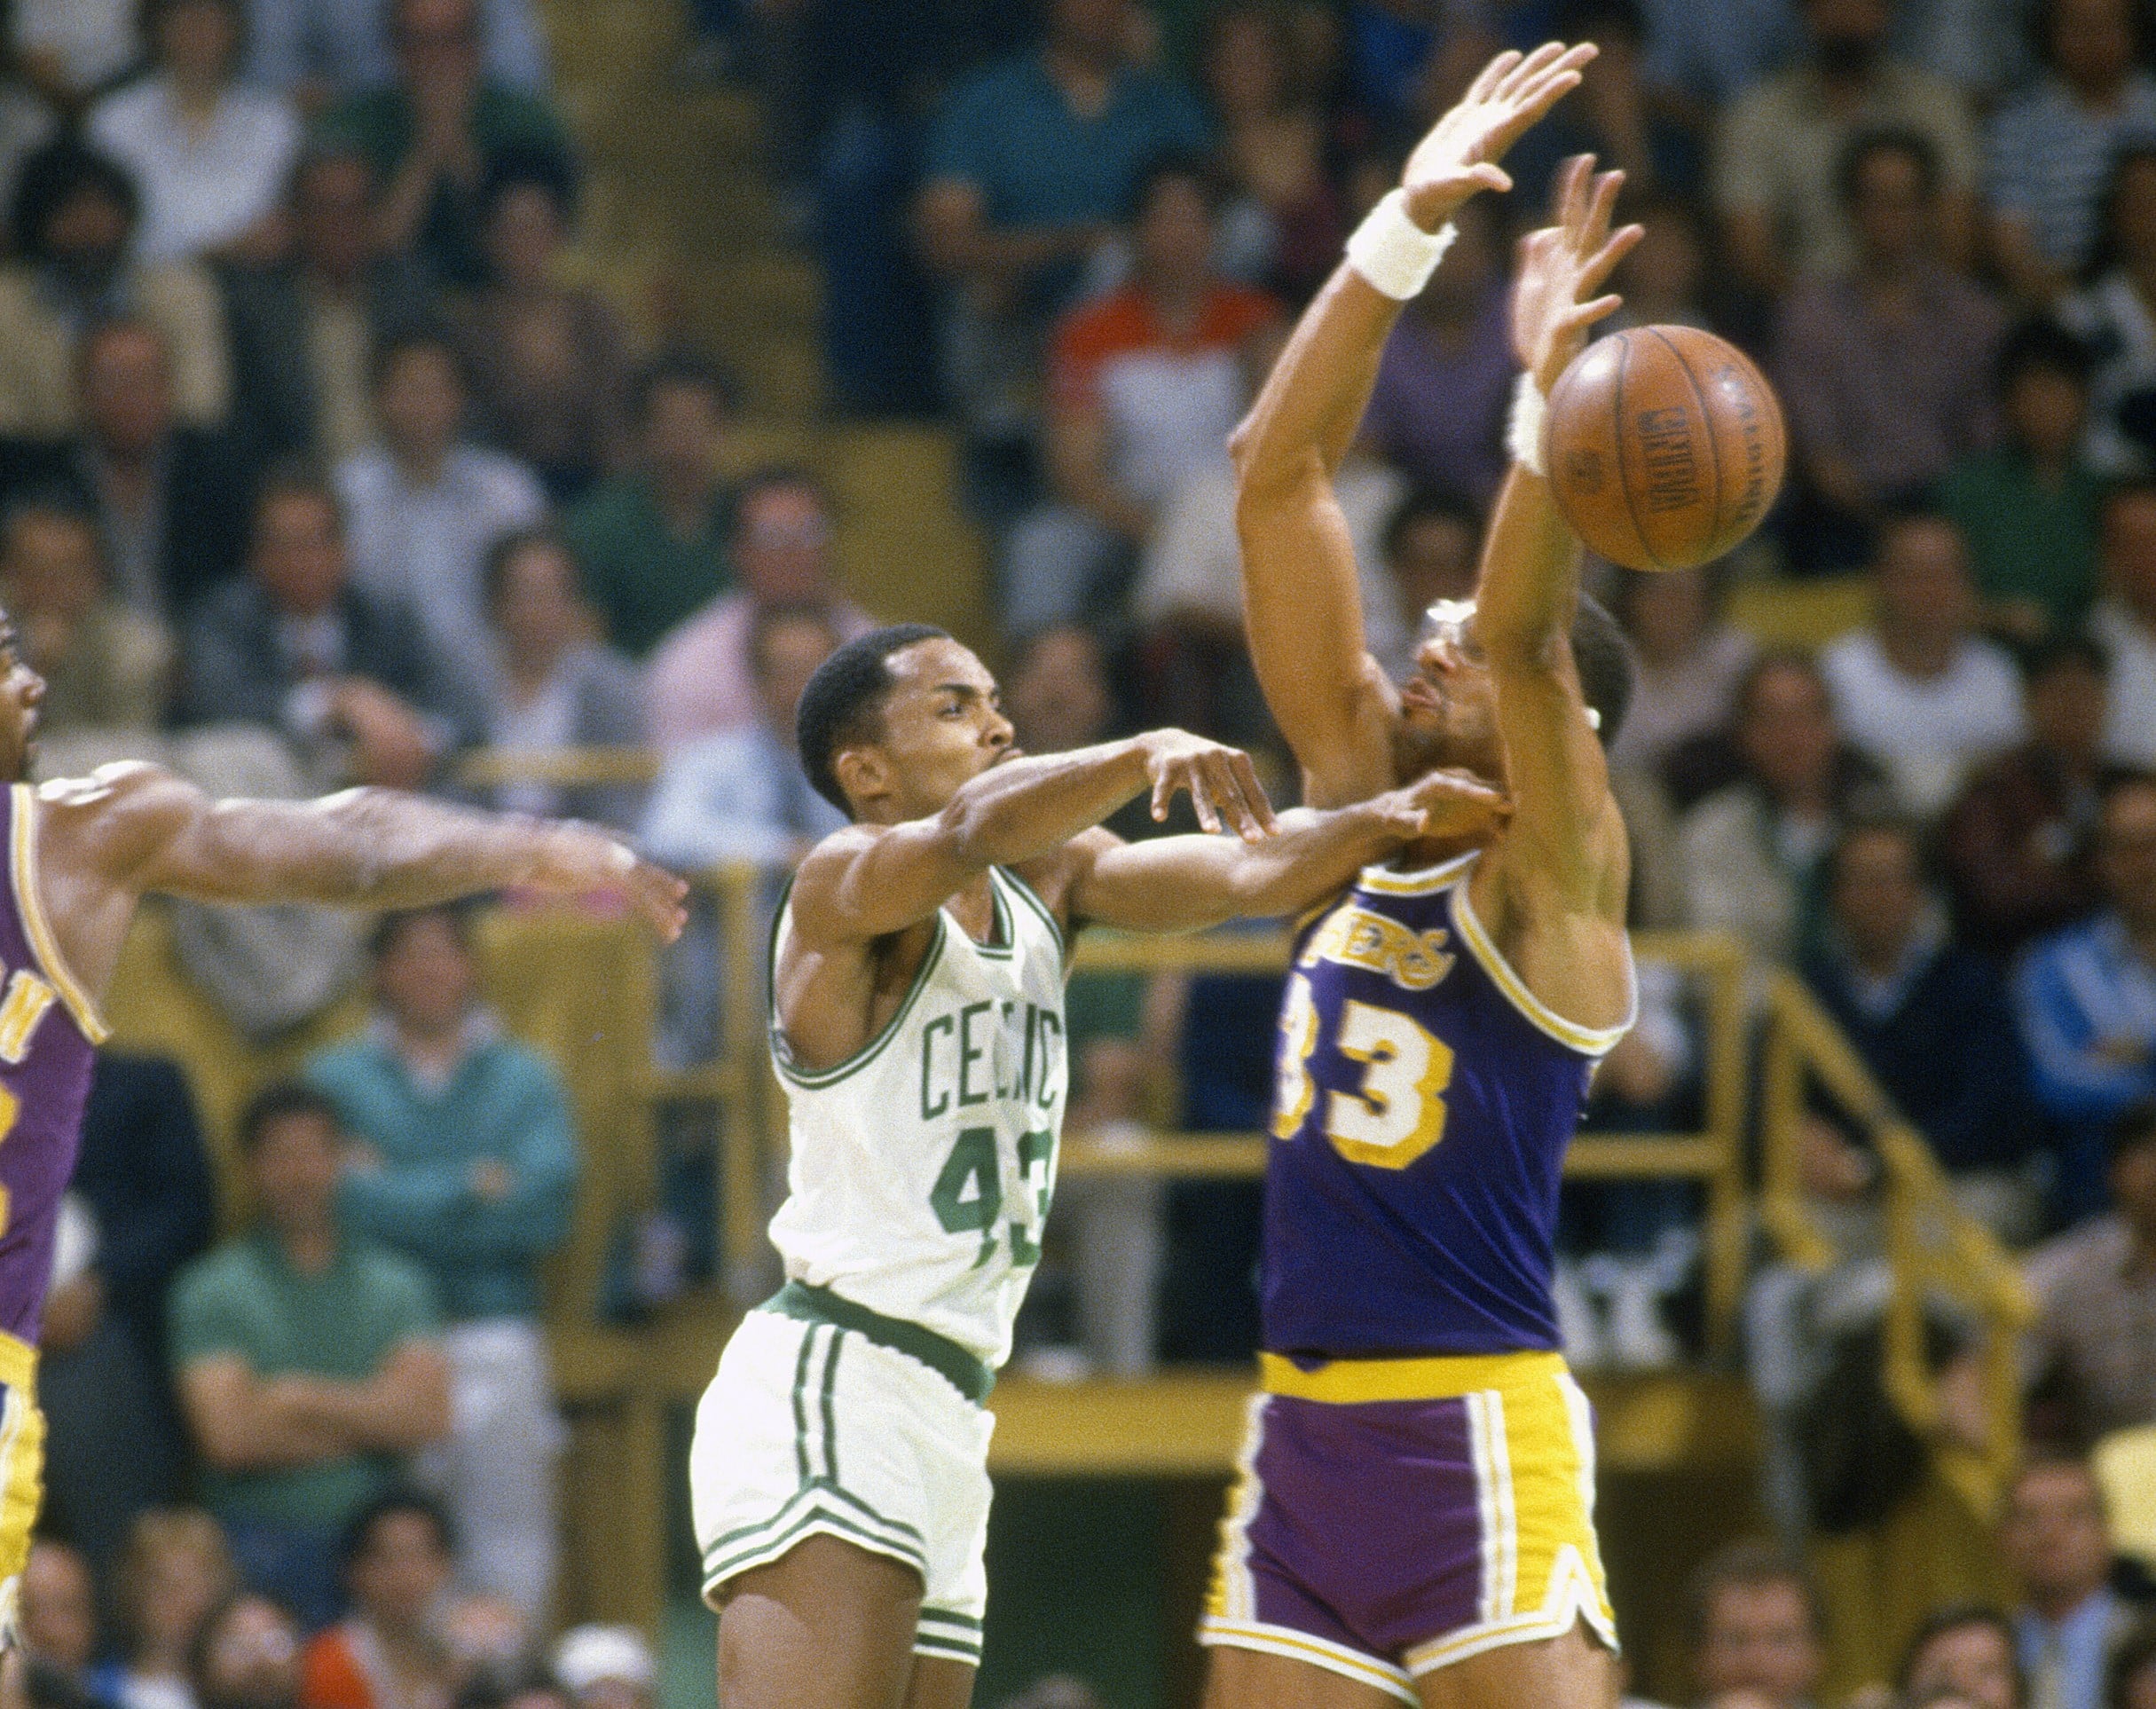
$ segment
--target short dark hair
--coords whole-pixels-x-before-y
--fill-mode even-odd
[[[2027,374],[2039,372],[2062,374],[2084,389],[2089,384],[2096,358],[2089,343],[2047,314],[2024,316],[2010,327],[2000,345],[1995,366],[1998,384],[2003,392]]]
[[[252,1157],[262,1145],[271,1126],[288,1120],[311,1117],[319,1119],[335,1129],[342,1129],[342,1118],[334,1103],[318,1089],[296,1080],[275,1081],[259,1091],[245,1106],[238,1125],[238,1140],[242,1155]]]
[[[2135,1678],[2156,1662],[2156,1619],[2144,1618],[2130,1627],[2110,1649],[2105,1674],[2106,1691],[2103,1701],[2108,1709],[2125,1709],[2128,1703],[2128,1690]]]
[[[375,345],[368,358],[367,374],[370,390],[379,390],[397,366],[415,353],[430,352],[439,355],[446,364],[460,389],[469,390],[463,358],[455,339],[446,327],[425,321],[413,321],[395,327]]]
[[[640,421],[648,416],[654,396],[661,390],[678,388],[703,390],[712,397],[722,413],[732,413],[736,397],[730,375],[717,363],[694,351],[676,350],[665,352],[646,365],[637,375],[634,389],[634,412]]]
[[[1845,208],[1853,205],[1861,191],[1863,173],[1874,156],[1885,154],[1897,154],[1910,161],[1917,169],[1920,193],[1930,201],[1939,192],[1941,174],[1940,154],[1935,144],[1921,132],[1899,125],[1865,128],[1852,136],[1837,154],[1834,182],[1838,201]]]
[[[770,463],[755,468],[738,483],[731,497],[732,525],[737,527],[751,500],[763,493],[775,490],[796,489],[810,492],[827,516],[835,513],[837,505],[830,486],[818,471],[803,463]]]
[[[770,635],[778,629],[790,625],[815,625],[826,634],[835,651],[840,638],[833,615],[829,607],[813,601],[795,600],[758,605],[751,617],[746,650],[753,675],[760,681],[767,673],[766,649]]]
[[[125,169],[108,156],[74,138],[65,137],[31,153],[22,162],[8,211],[7,226],[20,258],[34,264],[51,258],[46,228],[52,217],[71,199],[86,192],[100,194],[120,206],[130,233],[139,224],[141,204],[138,186]]]
[[[575,218],[578,192],[577,176],[570,163],[558,149],[526,144],[503,148],[487,158],[480,176],[476,201],[481,224],[491,224],[504,200],[517,188],[536,188],[547,196],[565,224]]]
[[[1686,1630],[1694,1650],[1704,1644],[1719,1597],[1729,1591],[1783,1584],[1796,1590],[1804,1603],[1815,1640],[1823,1639],[1826,1627],[1824,1603],[1815,1580],[1799,1560],[1773,1544],[1758,1540],[1741,1540],[1724,1547],[1699,1565],[1688,1580],[1685,1597]]]
[[[405,1516],[419,1516],[431,1527],[442,1554],[453,1555],[456,1546],[455,1528],[444,1505],[429,1494],[409,1488],[393,1488],[377,1496],[350,1518],[341,1535],[339,1557],[348,1573],[358,1558],[372,1547],[376,1531],[389,1519]]]
[[[568,564],[573,592],[580,598],[585,596],[583,569],[574,550],[558,531],[547,526],[513,529],[496,539],[488,548],[484,560],[482,587],[484,604],[491,612],[499,603],[508,582],[509,570],[516,559],[531,551],[546,551],[557,555]]]
[[[2001,1638],[2011,1660],[2016,1687],[2016,1702],[2026,1702],[2026,1681],[2020,1665],[2016,1631],[2011,1618],[1996,1606],[1965,1601],[1939,1608],[1926,1616],[1911,1635],[1901,1654],[1894,1678],[1897,1691],[1908,1694],[1915,1669],[1923,1654],[1935,1641],[1947,1634],[1976,1626],[1987,1627]]]
[[[2018,650],[2016,655],[2025,683],[2034,683],[2064,666],[2079,665],[2099,676],[2107,676],[2112,666],[2109,650],[2099,638],[2082,629],[2053,630]]]
[[[59,521],[90,533],[97,546],[99,563],[103,562],[102,532],[96,514],[77,492],[55,483],[42,483],[25,487],[0,502],[0,552],[4,550],[17,524],[29,517],[43,517]]]
[[[330,513],[335,531],[341,539],[346,532],[346,516],[342,498],[328,474],[318,464],[300,457],[278,458],[264,469],[256,483],[250,515],[251,524],[257,529],[271,504],[293,497],[319,501]]]
[[[2059,0],[2039,0],[2026,13],[2027,43],[2036,62],[2050,68],[2057,66],[2053,44]],[[2144,0],[2122,0],[2132,43],[2131,59],[2137,67],[2144,59],[2151,44],[2148,13]]]
[[[869,738],[895,680],[888,665],[891,655],[925,641],[950,639],[947,631],[927,624],[902,624],[880,627],[839,646],[818,668],[805,688],[796,712],[797,749],[812,785],[828,800],[852,817],[854,809],[832,768],[835,756],[845,745]]]
[[[2130,1153],[2156,1146],[2156,1098],[2144,1098],[2128,1106],[2113,1119],[2107,1132],[2108,1155],[2113,1161]]]
[[[448,926],[458,944],[468,954],[473,949],[473,904],[467,902],[441,903],[384,912],[374,924],[368,936],[369,958],[378,962],[396,949],[399,939],[411,928],[429,920],[438,920]]]
[[[1430,519],[1442,519],[1456,523],[1479,541],[1484,527],[1483,512],[1471,500],[1452,489],[1432,485],[1418,485],[1411,488],[1387,516],[1379,542],[1382,558],[1389,563],[1397,557],[1409,533],[1421,522]]]
[[[2099,819],[2106,814],[2119,796],[2132,791],[2156,791],[2156,773],[2131,767],[2113,767],[2105,770],[2097,782]]]
[[[2096,214],[2094,237],[2079,278],[2083,284],[2091,284],[2121,264],[2121,256],[2118,235],[2118,213],[2128,177],[2137,167],[2156,166],[2156,138],[2142,137],[2128,138],[2113,150],[2099,194],[2094,204]]]
[[[2111,483],[2103,490],[2098,507],[2099,524],[2107,522],[2112,513],[2123,504],[2137,501],[2156,501],[2156,479],[2132,477]],[[2156,161],[2156,154],[2152,154],[2152,160]]]
[[[1172,152],[1157,156],[1146,165],[1136,178],[1125,206],[1127,222],[1135,224],[1145,218],[1162,187],[1172,183],[1188,184],[1196,189],[1209,215],[1217,212],[1223,196],[1219,172],[1206,156],[1195,153]]]
[[[1631,642],[1615,617],[1595,597],[1581,592],[1570,638],[1585,704],[1597,713],[1596,730],[1605,750],[1617,739],[1636,689],[1637,667]]]
[[[1927,865],[1927,845],[1922,828],[1906,817],[1889,812],[1860,812],[1851,818],[1835,838],[1823,860],[1822,872],[1825,889],[1830,894],[1840,881],[1842,867],[1849,850],[1861,839],[1881,836],[1895,838],[1910,849],[1918,884],[1929,883],[1931,877]]]
[[[235,65],[243,62],[249,48],[251,36],[249,9],[247,0],[211,0],[224,11],[236,28],[232,62]],[[137,17],[138,34],[147,49],[154,50],[154,35],[165,14],[185,0],[138,0]]]

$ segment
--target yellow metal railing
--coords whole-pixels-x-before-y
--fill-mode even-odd
[[[2019,1337],[2034,1311],[2017,1265],[1993,1233],[1959,1209],[1931,1147],[1900,1115],[1831,1019],[1794,974],[1777,971],[1767,982],[1761,1114],[1764,1144],[1760,1216],[1767,1232],[1790,1261],[1814,1270],[1825,1269],[1843,1255],[1814,1211],[1803,1182],[1802,1155],[1808,1094],[1814,1087],[1865,1134],[1878,1158],[1880,1201],[1892,1289],[1884,1327],[1884,1385],[1899,1413],[1932,1447],[1940,1474],[1978,1515],[1989,1514],[2020,1455]],[[1924,1349],[1926,1311],[1936,1302],[1955,1306],[1982,1326],[1983,1441],[1972,1444],[1943,1431],[1940,1387]]]

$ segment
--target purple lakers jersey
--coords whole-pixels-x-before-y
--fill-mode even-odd
[[[1366,868],[1352,888],[1297,932],[1280,1021],[1261,1283],[1265,1350],[1303,1359],[1513,1352],[1559,1345],[1550,1288],[1562,1161],[1580,1118],[1593,1066],[1626,1028],[1592,1031],[1565,1021],[1532,997],[1481,927],[1467,898],[1473,854],[1419,873]]]
[[[75,981],[61,957],[39,900],[35,844],[37,803],[30,786],[17,784],[1,794],[0,845],[7,849],[8,891],[0,904],[0,1333],[34,1345],[50,1277],[59,1201],[76,1162],[96,1046],[107,1034],[93,1003]]]

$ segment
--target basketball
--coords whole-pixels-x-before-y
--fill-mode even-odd
[[[1706,563],[1731,550],[1753,531],[1771,506],[1783,479],[1786,449],[1783,419],[1775,394],[1749,358],[1724,340],[1694,327],[1665,324],[1626,330],[1597,340],[1568,366],[1551,392],[1545,428],[1544,457],[1556,504],[1589,549],[1617,563],[1641,571],[1681,569]]]

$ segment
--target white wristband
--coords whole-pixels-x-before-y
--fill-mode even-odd
[[[1456,228],[1449,222],[1433,235],[1417,225],[1406,211],[1405,192],[1396,189],[1380,201],[1349,239],[1345,254],[1349,265],[1380,293],[1403,303],[1419,295],[1456,235]]]
[[[1523,371],[1517,378],[1507,429],[1506,445],[1513,461],[1536,476],[1546,476],[1542,443],[1547,406],[1530,373]]]

